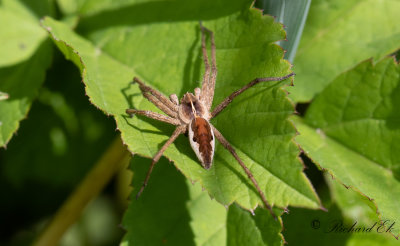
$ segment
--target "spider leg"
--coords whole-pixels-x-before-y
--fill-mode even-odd
[[[147,186],[151,173],[155,165],[161,157],[164,151],[175,141],[178,136],[186,131],[186,125],[182,126],[178,126],[175,130],[171,136],[158,152],[156,154],[152,159],[152,162],[148,171],[145,179],[139,191],[136,196],[136,199],[138,199],[141,194],[146,186]]]
[[[215,107],[211,114],[211,118],[213,118],[217,116],[220,112],[232,102],[234,98],[253,86],[261,82],[272,81],[280,81],[288,78],[294,75],[294,73],[292,73],[282,77],[275,77],[261,78],[257,78],[253,80],[249,83],[240,89],[234,92],[229,96],[222,101],[219,105]]]
[[[265,206],[269,211],[276,221],[277,218],[272,209],[272,208],[267,201],[263,192],[260,188],[252,173],[251,172],[242,161],[239,157],[234,149],[231,145],[215,127],[211,125],[213,131],[215,136],[218,140],[234,157],[238,162],[245,172],[256,188]]]
[[[178,115],[177,112],[173,111],[167,106],[164,104],[154,96],[151,94],[147,92],[142,92],[142,94],[146,99],[152,103],[158,108],[166,114],[170,116],[170,117],[177,118]]]
[[[160,121],[165,122],[170,124],[179,126],[182,123],[177,119],[173,118],[160,114],[150,111],[142,110],[130,109],[126,109],[126,113],[130,115],[137,114],[141,115]]]
[[[206,97],[206,101],[207,109],[210,110],[212,105],[214,95],[216,79],[217,75],[216,58],[216,51],[215,40],[213,32],[210,30],[201,25],[202,33],[204,37],[204,31],[206,31],[210,34],[211,46],[211,76],[208,82],[208,89]]]
[[[200,98],[207,106],[207,102],[209,97],[209,84],[211,69],[208,58],[206,46],[205,33],[205,29],[200,22],[201,33],[201,37],[202,43],[201,42],[203,58],[205,67],[205,71],[204,73],[201,91],[201,95]]]
[[[151,87],[144,84],[139,78],[135,77],[134,77],[133,81],[139,84],[140,91],[141,90],[143,95],[147,93],[149,93],[160,102],[163,104],[172,111],[175,112],[179,111],[178,110],[178,105],[177,105],[172,102],[164,95],[160,92]],[[157,106],[157,103],[154,102],[149,99],[149,100]]]

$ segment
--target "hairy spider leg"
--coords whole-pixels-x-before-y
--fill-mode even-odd
[[[210,110],[212,105],[214,94],[215,85],[217,73],[216,58],[216,51],[215,40],[214,35],[212,31],[204,27],[200,21],[200,26],[202,33],[202,48],[203,58],[205,66],[205,73],[203,79],[201,94],[200,98],[206,106],[207,110]],[[205,32],[207,32],[210,34],[211,44],[211,67],[210,67],[207,53],[205,37]],[[211,72],[211,77],[210,75]]]
[[[178,111],[178,105],[177,105],[174,103],[168,98],[160,92],[149,86],[143,83],[139,78],[135,77],[134,78],[134,82],[138,83],[139,85],[140,90],[142,91],[142,94],[144,94],[148,92],[152,94],[156,99],[171,110],[171,111],[176,112]],[[157,106],[157,104],[151,101],[151,102]]]
[[[271,206],[267,201],[265,197],[264,193],[260,188],[257,181],[256,180],[251,172],[243,162],[237,154],[235,150],[230,144],[217,129],[213,126],[212,125],[212,129],[213,131],[215,136],[218,140],[234,157],[243,169],[256,188],[265,206],[269,211],[276,221],[278,219],[273,211]]]
[[[241,88],[242,89],[237,90],[234,92],[229,96],[222,101],[219,105],[215,107],[211,114],[211,118],[215,117],[233,101],[233,99],[248,89],[261,82],[272,81],[279,81],[284,80],[296,74],[292,73],[282,77],[271,77],[261,78],[257,78],[253,80],[246,85]]]
[[[161,114],[156,113],[151,111],[143,110],[130,109],[126,109],[126,113],[130,115],[136,114],[145,116],[149,118],[153,119],[167,123],[178,126],[182,124],[180,122],[178,119],[169,117]]]

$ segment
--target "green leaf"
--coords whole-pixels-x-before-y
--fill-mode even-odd
[[[376,208],[373,202],[357,191],[350,189],[335,181],[330,175],[326,174],[325,177],[330,190],[332,199],[335,203],[334,209],[336,209],[336,205],[341,211],[341,215],[336,215],[337,217],[333,221],[341,221],[344,227],[349,228],[355,223],[354,229],[361,228],[373,228],[368,232],[361,233],[359,232],[349,232],[350,236],[347,236],[347,241],[342,245],[364,245],[368,244],[381,245],[398,245],[398,241],[389,233],[385,232],[385,228],[381,227],[378,216],[376,213]],[[338,233],[343,235],[343,232],[336,232],[332,235],[336,237]],[[394,221],[388,221],[386,225],[390,225]],[[330,223],[331,230],[332,228],[334,223]],[[329,210],[330,214],[331,210]]]
[[[375,222],[379,220],[378,216],[376,212],[376,208],[374,203],[362,194],[357,191],[350,189],[346,187],[340,183],[333,180],[331,176],[325,174],[325,179],[329,187],[331,194],[332,198],[335,202],[338,207],[342,211],[342,215],[347,219],[350,220],[349,223],[357,221],[357,225],[371,225]]]
[[[242,210],[238,206],[234,205],[229,207],[227,222],[227,245],[274,245],[283,245],[284,240],[280,232],[282,231],[282,227],[280,223],[274,220],[266,210],[257,209],[255,212],[255,215],[251,215],[251,214]]]
[[[32,102],[36,96],[39,88],[43,83],[45,75],[45,71],[50,65],[52,54],[52,50],[45,31],[39,25],[38,15],[50,13],[50,3],[46,1],[30,1],[26,3],[21,1],[11,0],[5,0],[0,2],[0,22],[3,26],[0,30],[0,89],[1,93],[0,108],[0,147],[5,146],[11,138],[14,132],[18,129],[19,123],[27,114]],[[8,100],[3,100],[5,96]]]
[[[125,9],[100,14],[81,21],[87,24],[80,30],[85,30],[93,24],[94,28],[86,38],[80,37],[63,24],[48,18],[44,19],[43,26],[48,29],[60,50],[82,70],[87,94],[95,105],[107,113],[114,116],[124,141],[132,152],[149,157],[153,156],[173,131],[171,126],[142,117],[129,118],[125,113],[126,108],[135,108],[158,111],[155,107],[144,99],[137,86],[130,83],[134,75],[166,94],[178,93],[178,97],[200,85],[203,68],[200,45],[199,19],[208,20],[203,24],[215,32],[219,73],[216,88],[215,105],[232,92],[257,77],[287,75],[291,65],[282,59],[283,53],[282,49],[272,43],[284,37],[284,33],[280,24],[274,22],[272,17],[264,16],[257,10],[250,8],[251,1],[238,1],[224,4],[212,1],[207,2],[203,1],[186,3],[177,1],[156,5],[152,2],[133,5]],[[290,205],[319,208],[319,201],[309,182],[302,171],[302,166],[297,158],[298,148],[292,140],[296,130],[286,118],[293,112],[293,105],[287,100],[285,92],[280,88],[285,82],[258,85],[241,96],[212,122],[221,131],[237,150],[240,156],[253,173],[271,203],[283,207]],[[175,143],[166,150],[165,154],[191,181],[198,181],[220,203],[227,205],[235,201],[247,209],[254,209],[261,201],[257,192],[242,169],[228,152],[217,144],[214,165],[209,171],[203,169],[199,164],[185,137],[180,136]],[[120,16],[113,22],[105,24],[103,20],[111,16]],[[207,12],[210,6],[224,6],[223,10],[217,9]]]
[[[193,185],[180,174],[165,158],[161,158],[158,168],[154,170],[152,180],[139,200],[135,199],[137,190],[141,185],[144,177],[150,164],[150,160],[139,157],[134,157],[131,166],[134,176],[132,185],[135,188],[131,196],[131,201],[128,209],[124,216],[123,225],[127,232],[121,244],[125,246],[134,245],[225,245],[244,245],[281,245],[282,239],[280,233],[282,229],[280,223],[274,220],[267,210],[257,209],[255,217],[237,206],[231,206],[228,211],[224,206],[211,199],[206,193],[201,191],[201,187],[198,183]]]
[[[396,0],[381,1],[369,0],[341,0],[337,1],[319,0],[313,0],[311,6],[309,14],[297,54],[294,61],[296,76],[295,87],[289,89],[290,94],[292,99],[297,102],[309,101],[339,74],[349,69],[363,60],[373,57],[378,60],[400,48],[400,26],[395,24],[398,20],[398,11],[400,8],[400,2]]]
[[[400,91],[400,66],[394,62],[393,58],[386,58],[374,66],[370,60],[360,64],[352,70],[343,74],[333,81],[313,102],[307,112],[304,121],[297,117],[293,119],[301,135],[295,138],[307,155],[317,163],[323,169],[328,170],[331,175],[345,185],[359,192],[366,197],[373,200],[381,220],[399,221],[400,213],[397,203],[392,198],[400,196],[399,168],[400,158],[397,154],[400,150],[400,134],[399,123],[400,115],[398,109],[400,105],[399,95]],[[398,235],[400,230],[396,229],[393,235]]]
[[[127,232],[122,242],[122,245],[159,245],[163,243],[169,245],[195,245],[194,238],[194,230],[198,230],[197,233],[202,233],[204,237],[210,231],[214,238],[210,238],[211,245],[218,243],[220,246],[226,239],[219,234],[225,235],[225,229],[218,230],[223,228],[227,213],[225,208],[219,204],[211,201],[204,192],[199,192],[190,203],[190,194],[184,178],[165,158],[161,159],[158,167],[154,169],[153,176],[146,190],[142,195],[138,201],[135,196],[142,183],[150,163],[149,159],[134,156],[131,166],[134,175],[132,185],[134,189],[130,198],[131,201],[123,220],[123,225]],[[211,217],[210,225],[206,225],[202,227],[201,220],[205,217]],[[206,212],[202,216],[196,212],[199,210]],[[202,234],[196,239],[198,242],[202,241]],[[191,210],[194,210],[193,219],[190,215]],[[197,184],[197,190],[201,187]],[[190,227],[193,222],[193,229]]]
[[[362,63],[350,71],[341,75],[331,84],[314,100],[305,117],[305,121],[315,128],[319,128],[326,134],[342,145],[351,147],[355,152],[360,154],[366,158],[384,167],[392,170],[395,174],[400,175],[400,156],[396,154],[400,149],[400,131],[399,127],[400,119],[400,112],[397,110],[400,105],[400,86],[399,84],[400,70],[398,66],[391,57],[385,59],[374,66],[371,60]]]
[[[37,51],[30,59],[15,66],[0,68],[0,76],[1,80],[0,87],[0,91],[7,92],[9,99],[0,101],[0,146],[6,145],[11,138],[14,132],[18,129],[20,121],[25,118],[33,100],[37,96],[39,87],[42,85],[45,77],[45,71],[50,64],[52,51],[50,42],[48,39],[39,47]]]
[[[14,0],[3,0],[0,5],[0,23],[3,23],[3,27],[0,30],[0,67],[14,65],[20,62],[25,61],[31,57],[47,37],[46,32],[40,27],[38,18],[35,14],[34,10],[26,7],[24,3]],[[48,8],[48,4],[47,1],[39,1],[42,8]]]

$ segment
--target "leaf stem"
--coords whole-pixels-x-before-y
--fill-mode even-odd
[[[123,164],[130,158],[130,154],[123,145],[119,135],[111,144],[92,169],[86,176],[75,190],[59,209],[55,215],[36,240],[33,245],[36,246],[41,246],[58,245],[59,241],[68,228],[78,220],[82,212],[88,203],[99,194],[104,187],[117,172],[124,166]]]

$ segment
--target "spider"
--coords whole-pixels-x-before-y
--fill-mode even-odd
[[[215,117],[231,103],[233,99],[251,87],[261,82],[270,81],[280,81],[288,78],[294,75],[293,73],[280,77],[256,78],[249,83],[226,98],[217,106],[211,111],[217,74],[216,59],[216,50],[214,36],[213,32],[206,28],[200,22],[202,54],[205,66],[205,71],[202,83],[202,88],[194,88],[194,94],[187,92],[179,102],[176,94],[170,95],[169,99],[160,92],[146,85],[138,78],[134,76],[133,83],[137,82],[144,97],[167,115],[159,114],[151,111],[132,109],[127,109],[126,113],[130,115],[136,114],[174,125],[177,127],[168,140],[154,156],[146,177],[136,197],[138,199],[141,194],[148,183],[152,170],[165,151],[177,138],[180,135],[188,132],[189,141],[191,146],[202,165],[205,169],[209,169],[212,165],[215,145],[215,138],[231,153],[243,169],[256,188],[265,206],[276,220],[276,217],[252,173],[241,160],[232,146],[225,138],[209,121]],[[207,31],[211,41],[211,67],[208,58],[205,37]]]

